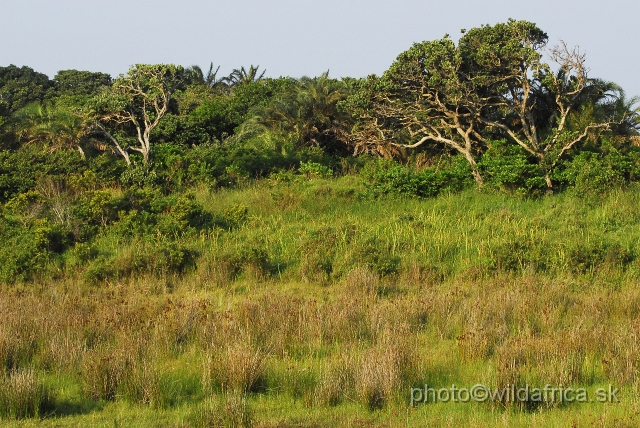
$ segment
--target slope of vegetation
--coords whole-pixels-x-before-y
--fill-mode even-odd
[[[51,79],[26,67],[0,67],[0,405],[0,420],[14,426],[449,426],[638,426],[640,348],[638,330],[640,295],[640,157],[637,107],[616,84],[587,76],[584,55],[563,45],[550,51],[556,68],[541,62],[547,35],[530,22],[510,21],[467,31],[457,45],[449,38],[416,44],[401,55],[385,74],[364,79],[317,77],[266,79],[257,67],[241,68],[222,78],[211,68],[138,64],[116,79],[104,74],[65,69]],[[570,402],[499,399],[492,402],[410,404],[416,388],[470,388],[477,384],[499,389],[524,386],[585,388],[593,399],[600,388],[618,390],[617,401]]]
[[[338,180],[300,178],[286,184],[264,181],[244,188],[214,192],[195,188],[189,201],[221,223],[208,229],[194,230],[167,242],[158,230],[125,239],[117,223],[90,247],[70,252],[64,269],[53,280],[43,276],[30,285],[6,287],[2,293],[2,365],[8,377],[2,393],[9,394],[16,376],[30,377],[32,384],[24,399],[36,401],[35,413],[54,424],[101,424],[160,423],[199,426],[250,417],[257,426],[443,424],[453,421],[478,426],[494,423],[566,426],[567,418],[576,423],[635,424],[632,410],[637,404],[637,340],[638,292],[639,192],[635,187],[590,199],[564,194],[533,201],[473,190],[426,200],[385,197],[371,199],[358,177],[348,176]],[[509,403],[438,403],[409,408],[410,388],[426,384],[435,387],[521,384],[584,387],[591,391],[612,384],[621,389],[620,403],[548,404],[528,409]],[[5,415],[17,415],[6,403]]]

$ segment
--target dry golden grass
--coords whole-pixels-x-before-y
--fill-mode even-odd
[[[186,280],[176,282],[173,292],[164,294],[140,293],[141,280],[119,283],[92,290],[81,289],[51,290],[44,288],[36,293],[3,292],[0,315],[0,351],[4,372],[3,389],[25,378],[22,396],[37,396],[34,380],[50,373],[77,380],[85,400],[126,401],[154,408],[170,408],[180,395],[173,391],[185,361],[189,361],[199,386],[182,399],[209,402],[200,411],[197,426],[219,426],[233,420],[239,426],[249,426],[248,400],[254,396],[299,398],[309,408],[335,408],[356,403],[369,410],[400,409],[406,405],[410,388],[429,382],[433,387],[447,387],[453,382],[482,382],[495,387],[527,384],[541,386],[545,384],[589,387],[606,383],[638,390],[640,355],[640,292],[633,281],[618,289],[593,284],[586,293],[579,279],[553,279],[532,275],[500,275],[472,281],[462,277],[421,286],[410,286],[404,277],[382,279],[363,266],[353,271],[336,284],[319,286],[307,296],[275,289],[269,280],[256,285],[253,293],[235,294],[231,288],[196,289]],[[37,412],[32,408],[17,415],[33,416]],[[379,293],[384,288],[396,290],[391,293]]]
[[[31,417],[38,417],[42,416],[51,409],[53,399],[52,392],[43,383],[34,370],[30,369],[22,369],[18,370],[13,370],[4,375],[0,380],[0,414],[1,418],[16,419]]]
[[[235,392],[233,393],[225,394],[220,398],[215,397],[206,400],[194,413],[192,417],[192,426],[195,428],[248,428],[254,426],[254,419],[246,395]]]
[[[210,391],[221,390],[225,392],[230,391],[245,394],[252,392],[257,392],[264,389],[264,375],[267,352],[261,348],[241,339],[237,342],[228,342],[223,349],[210,349],[204,364],[202,380],[204,391]]]

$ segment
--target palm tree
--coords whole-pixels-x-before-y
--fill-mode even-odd
[[[599,120],[604,121],[608,120],[612,122],[610,128],[613,133],[620,136],[631,137],[635,137],[639,135],[640,127],[640,108],[638,105],[640,98],[636,97],[627,98],[625,91],[615,83],[598,80],[600,91],[593,98]]]
[[[343,82],[329,78],[327,71],[320,76],[313,78],[305,77],[301,78],[293,91],[285,96],[274,100],[268,106],[255,109],[253,116],[243,127],[246,132],[255,131],[257,125],[273,131],[295,134],[299,146],[316,146],[335,151],[345,149],[340,137],[345,131],[346,117],[338,111],[338,102],[344,100],[348,95],[348,88]]]
[[[216,89],[218,89],[226,87],[225,78],[218,78],[217,74],[221,66],[219,66],[214,70],[214,65],[212,61],[208,71],[205,75],[202,69],[198,65],[194,65],[187,69],[187,73],[189,77],[192,82],[210,87]]]
[[[82,141],[91,134],[88,119],[84,115],[65,106],[57,105],[45,105],[38,103],[32,103],[23,108],[16,113],[15,118],[18,131],[17,134],[19,138],[25,139],[29,142],[39,141],[49,144],[51,150],[63,148],[76,148],[84,158],[84,151],[81,146]]]
[[[248,71],[243,66],[239,69],[234,69],[230,75],[222,79],[229,87],[258,81],[263,79],[266,71],[267,70],[263,70],[259,76],[258,73],[259,66],[255,66],[251,65]]]

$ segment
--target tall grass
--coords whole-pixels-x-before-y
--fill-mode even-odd
[[[83,418],[54,397],[65,394],[81,408],[87,403],[102,403],[104,416],[115,410],[134,413],[146,408],[198,426],[292,425],[315,420],[318,426],[361,424],[421,425],[432,414],[432,425],[444,425],[448,419],[480,426],[498,415],[504,422],[562,424],[567,413],[583,424],[580,404],[530,411],[503,401],[498,408],[488,405],[407,407],[411,387],[486,384],[493,387],[548,384],[592,388],[611,383],[626,390],[622,404],[590,409],[611,424],[639,404],[633,393],[640,386],[639,282],[640,190],[631,189],[606,195],[596,204],[568,194],[533,200],[473,191],[426,200],[368,198],[359,196],[361,187],[349,177],[337,181],[321,180],[274,185],[264,183],[248,188],[212,194],[202,188],[195,193],[198,201],[213,213],[236,213],[239,219],[234,228],[208,230],[182,245],[198,257],[182,270],[146,269],[137,274],[129,255],[148,249],[137,242],[114,241],[107,233],[97,244],[100,254],[116,253],[119,274],[97,282],[87,280],[87,266],[78,265],[57,279],[3,287],[0,298],[0,414],[3,418],[56,417]],[[63,378],[74,394],[42,379]]]
[[[0,381],[0,417],[7,419],[35,418],[44,416],[48,412],[52,410],[53,404],[53,400],[52,391],[38,378],[38,374],[34,370],[25,369],[8,372]]]

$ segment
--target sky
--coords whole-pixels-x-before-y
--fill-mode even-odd
[[[570,46],[578,45],[586,54],[591,77],[597,77],[620,84],[630,96],[640,95],[640,60],[638,54],[640,39],[640,0],[540,0],[532,1],[510,0],[283,0],[98,0],[0,0],[0,66],[27,65],[52,77],[60,70],[73,69],[106,72],[115,77],[127,71],[130,65],[138,63],[173,63],[185,66],[199,65],[206,70],[211,62],[220,67],[220,76],[228,75],[235,67],[257,65],[270,77],[287,76],[316,76],[329,69],[331,77],[364,77],[370,74],[382,74],[399,54],[416,42],[438,39],[449,33],[456,41],[461,30],[514,19],[534,22],[549,35],[550,47],[563,40]]]

